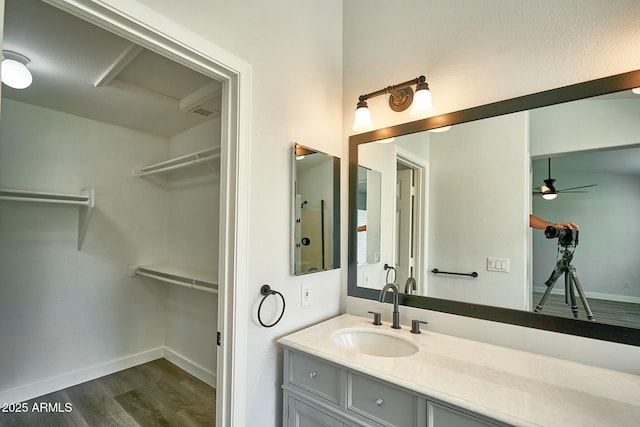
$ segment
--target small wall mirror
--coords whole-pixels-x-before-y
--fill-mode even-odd
[[[295,143],[292,152],[292,180],[293,184],[292,195],[292,270],[294,275],[300,275],[340,268],[340,159],[313,149]]]

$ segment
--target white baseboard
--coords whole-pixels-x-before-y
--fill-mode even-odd
[[[0,392],[0,402],[15,403],[28,400],[88,381],[161,358],[164,356],[164,347],[159,347],[147,351],[117,359],[101,364],[85,368],[18,387]]]
[[[586,291],[584,295],[588,298],[599,299],[620,302],[624,302],[640,304],[640,297],[628,296],[621,295],[600,293],[596,292],[592,292]],[[564,284],[561,286],[556,285],[556,287],[552,290],[551,294],[557,294],[564,295]],[[534,292],[543,293],[546,291],[547,287],[545,286],[534,286]]]
[[[46,379],[0,392],[0,402],[17,403],[32,399],[69,387],[126,369],[158,359],[163,357],[192,375],[215,388],[216,384],[216,374],[210,370],[203,367],[167,347],[158,347],[150,350],[111,361]]]
[[[217,380],[216,373],[196,363],[173,350],[165,346],[164,349],[163,357],[187,372],[211,386],[215,388]]]

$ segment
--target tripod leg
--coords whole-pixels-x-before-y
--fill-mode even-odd
[[[576,273],[575,268],[571,267],[569,271],[574,284],[581,300],[583,306],[584,306],[587,316],[589,320],[595,321],[595,318],[593,314],[587,301],[582,288],[579,281]]]
[[[565,271],[565,304],[570,305],[571,305],[570,292],[571,287],[570,284],[569,277],[566,272],[566,269]]]
[[[544,283],[547,287],[540,301],[533,311],[538,312],[541,311],[555,284],[557,279],[560,275],[559,270],[555,269],[552,273],[549,279]]]
[[[567,303],[568,305],[570,301],[570,305],[574,318],[578,318],[578,309],[574,289],[571,282],[572,278],[569,271],[565,271],[565,300],[569,299]]]

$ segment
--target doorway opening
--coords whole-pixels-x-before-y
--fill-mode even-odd
[[[216,260],[209,257],[206,263],[212,264],[217,273],[218,294],[215,306],[218,314],[206,313],[216,320],[217,328],[208,332],[210,336],[209,351],[216,355],[217,362],[213,368],[205,369],[204,374],[211,374],[217,388],[216,417],[218,425],[232,425],[236,419],[242,425],[243,399],[234,397],[241,392],[236,384],[241,376],[235,374],[234,370],[242,369],[242,359],[236,364],[231,363],[236,353],[236,348],[242,348],[246,338],[242,333],[243,327],[236,325],[233,319],[244,319],[242,305],[237,303],[242,296],[246,287],[246,271],[236,266],[248,264],[242,260],[246,255],[244,244],[247,218],[246,211],[248,179],[238,172],[248,168],[248,150],[249,138],[244,118],[248,117],[249,105],[247,83],[250,76],[248,66],[215,46],[164,20],[141,5],[120,5],[121,10],[100,5],[88,0],[52,0],[45,3],[37,1],[12,2],[7,0],[7,6],[11,6],[15,3],[35,7],[51,5],[73,16],[117,35],[127,42],[126,46],[112,50],[114,61],[107,65],[105,72],[97,76],[89,90],[101,90],[113,98],[128,92],[128,102],[133,105],[139,101],[140,96],[153,99],[154,106],[161,107],[171,104],[171,98],[178,96],[180,100],[180,108],[189,113],[191,119],[206,118],[219,107],[217,130],[219,151],[215,162],[206,162],[218,176],[218,193],[215,198],[219,203],[214,220],[219,231],[219,238],[213,248],[207,248],[206,253],[216,252]],[[99,233],[108,234],[111,225],[114,237],[120,237],[123,242],[131,240],[144,240],[149,248],[143,256],[139,256],[137,251],[124,243],[120,246],[106,247],[114,259],[102,263],[98,262],[104,270],[110,271],[102,279],[94,281],[94,293],[87,288],[81,289],[71,289],[70,284],[65,289],[58,308],[64,308],[65,301],[71,301],[83,294],[90,296],[85,305],[79,305],[89,316],[81,319],[98,318],[100,313],[104,318],[96,320],[96,324],[108,325],[113,324],[113,331],[139,330],[144,332],[140,337],[142,345],[158,332],[151,317],[143,322],[136,322],[135,309],[153,314],[154,297],[161,293],[158,289],[165,285],[145,283],[136,288],[132,283],[143,279],[128,276],[135,273],[134,269],[126,273],[127,268],[121,268],[125,258],[137,263],[133,267],[141,263],[154,262],[153,255],[160,253],[154,248],[160,246],[154,238],[157,227],[159,210],[152,206],[140,208],[131,208],[142,192],[140,187],[151,188],[156,205],[166,203],[157,196],[168,188],[165,182],[160,182],[156,189],[146,183],[134,182],[137,178],[121,175],[121,180],[113,188],[107,188],[113,180],[105,178],[114,171],[98,162],[96,167],[80,162],[78,175],[91,172],[101,176],[105,179],[97,184],[93,217],[88,226],[84,243],[84,252],[76,253],[69,252],[65,262],[71,265],[76,265],[75,261],[85,262],[89,258],[98,259],[92,251],[97,249],[100,242],[91,242]],[[68,362],[68,367],[60,367],[61,371],[54,374],[50,372],[43,373],[38,377],[29,379],[20,385],[19,378],[11,383],[0,388],[0,394],[3,398],[12,395],[7,401],[22,400],[35,393],[43,394],[69,385],[106,374],[156,356],[160,357],[164,356],[163,349],[157,347],[146,349],[140,354],[129,355],[117,352],[117,348],[129,345],[134,348],[137,343],[133,340],[121,340],[112,346],[105,346],[104,350],[99,350],[99,339],[95,348],[84,348],[75,354],[85,354],[84,361]],[[194,77],[200,76],[204,78],[199,85],[199,90],[192,90],[189,96],[180,96],[162,92],[153,79],[156,75],[158,61],[175,65],[174,71],[180,68],[187,68]],[[66,139],[58,137],[58,142],[68,145],[70,157],[79,156],[81,152],[91,153],[96,157],[103,157],[106,166],[109,157],[126,157],[104,152],[98,145],[91,142],[89,138]],[[64,174],[49,174],[50,180],[37,180],[34,174],[27,176],[26,181],[10,175],[10,168],[3,168],[6,173],[2,177],[1,186],[14,183],[25,188],[36,182],[44,182],[45,186],[51,186],[51,191],[70,183],[61,178]],[[139,144],[151,147],[157,136],[147,136],[144,129],[136,128],[132,125],[110,123],[113,145],[122,144],[120,126],[136,129],[133,133],[138,132],[137,138],[133,138]],[[35,151],[36,156],[21,157],[32,160],[38,156],[50,161],[45,166],[55,173],[55,167],[59,168],[61,161],[68,161],[58,156],[61,150],[53,149],[49,154],[45,151]],[[86,366],[82,364],[91,359],[91,350],[96,353],[107,352],[113,361]],[[80,103],[66,98],[64,90],[49,92],[49,100],[53,102],[60,100],[66,101],[65,109]],[[127,209],[131,211],[130,219],[137,217],[134,227],[128,219],[109,222],[109,213],[120,212]],[[140,293],[146,292],[150,298],[140,299],[144,303],[135,308],[130,299],[122,298],[127,292]],[[112,312],[105,310],[101,312],[92,311],[91,301],[104,305],[109,300],[115,303]],[[47,226],[54,222],[57,228],[62,221],[67,221],[61,208],[56,210],[55,217],[62,220],[50,222],[40,221],[42,230],[47,231]],[[15,111],[23,111],[28,100],[12,100],[16,107]],[[146,156],[139,147],[131,147],[129,154],[142,158]],[[196,187],[202,178],[187,174],[184,178]],[[151,77],[149,85],[141,89],[136,80],[142,77]],[[175,281],[174,272],[161,271],[160,276],[166,279]],[[81,268],[74,274],[96,272],[101,268]],[[31,60],[34,71],[34,87],[41,82],[36,80],[36,55]],[[132,119],[132,115],[119,111],[122,120]],[[53,298],[41,300],[48,307],[53,307]],[[168,125],[171,120],[162,119],[154,121],[160,125]],[[132,169],[140,175],[142,165],[134,164]],[[15,49],[26,49],[27,44],[16,43]],[[60,310],[63,314],[73,321],[70,311]],[[10,109],[3,108],[3,120],[10,113]],[[52,109],[52,105],[43,105],[37,110]],[[206,289],[210,284],[206,281],[197,285]],[[69,351],[74,354],[73,349],[59,347],[60,352]],[[136,69],[135,64],[137,59],[143,59],[142,64]],[[104,111],[105,106],[92,107],[99,112]],[[92,49],[97,50],[95,39],[91,39]],[[182,142],[179,151],[192,143]],[[120,294],[112,293],[113,282]],[[50,122],[57,126],[62,125],[58,119]],[[74,51],[76,57],[84,56],[81,51]],[[84,105],[83,109],[87,114],[92,108]],[[56,135],[52,134],[49,142],[53,145]],[[60,109],[64,114],[71,115],[76,113]],[[119,172],[132,170],[118,166]],[[184,201],[184,193],[174,197]],[[72,341],[77,334],[70,333],[68,338]],[[11,39],[5,36],[5,48]],[[89,137],[94,136],[90,130],[84,134]],[[20,313],[19,306],[14,306],[14,312]],[[234,286],[235,290],[231,293],[228,286]],[[71,38],[79,38],[78,34],[71,34]],[[36,169],[24,168],[39,172],[45,169]],[[198,377],[202,377],[204,372],[196,372]],[[3,87],[3,95],[8,94],[7,89]],[[123,192],[128,192],[126,197],[120,198]],[[55,66],[55,62],[49,62],[47,66]],[[113,272],[109,270],[113,265],[117,265]],[[5,2],[0,0],[0,6],[5,7]],[[159,152],[155,151],[150,157],[157,156]],[[164,132],[173,132],[165,126]],[[56,280],[47,280],[47,286]],[[199,147],[195,147],[193,151],[200,152]],[[56,352],[50,351],[48,355],[53,356]],[[77,76],[65,76],[72,80]],[[203,364],[193,363],[196,368]],[[61,235],[53,232],[52,237]],[[63,284],[70,281],[58,280]],[[42,43],[43,39],[41,35],[38,41]],[[183,157],[181,151],[176,157]],[[45,216],[38,212],[35,216]],[[197,126],[210,126],[206,123]],[[85,146],[77,142],[86,142]],[[173,212],[179,216],[181,212]],[[179,141],[185,141],[181,136]],[[80,325],[85,322],[75,322]],[[196,289],[195,283],[191,288]],[[59,344],[64,341],[61,337]],[[125,272],[120,274],[115,271]],[[187,46],[198,46],[193,48]]]
[[[395,224],[395,257],[397,280],[401,293],[424,295],[427,289],[426,276],[424,272],[426,256],[426,247],[427,191],[427,165],[416,161],[415,156],[399,147],[396,147],[396,201]]]

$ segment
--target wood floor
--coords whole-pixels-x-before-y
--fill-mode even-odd
[[[640,328],[640,304],[605,300],[591,298],[587,298],[588,304],[597,322]],[[541,313],[570,318],[574,317],[570,306],[565,303],[564,295],[555,294],[551,294],[543,306]],[[584,308],[578,296],[576,294],[576,300],[578,308],[578,319],[587,320],[586,313]],[[540,300],[543,293],[534,293],[533,299],[534,307]]]
[[[65,389],[26,402],[27,413],[0,413],[0,427],[32,427],[153,427],[157,426],[184,427],[215,426],[215,389],[164,359],[160,359]]]

